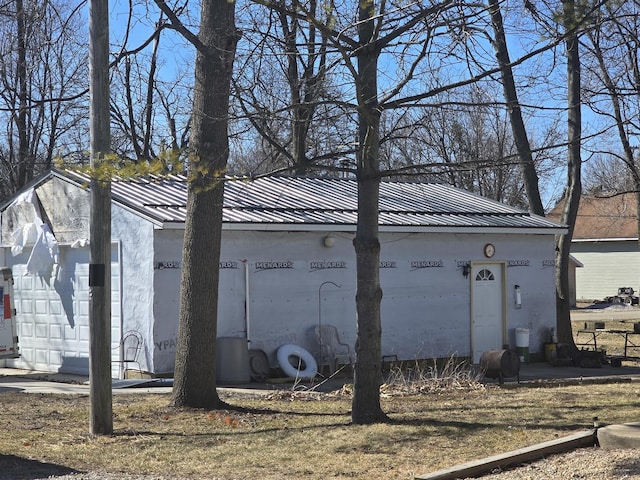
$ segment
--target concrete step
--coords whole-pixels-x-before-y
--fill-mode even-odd
[[[597,436],[598,442],[601,448],[611,449],[620,448],[640,448],[640,423],[625,423],[627,424],[611,425],[602,427],[597,430]]]

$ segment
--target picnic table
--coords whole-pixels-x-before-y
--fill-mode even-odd
[[[599,328],[597,329],[584,329],[578,330],[576,338],[576,346],[580,346],[590,348],[597,350],[598,337],[602,334],[609,334],[620,335],[625,339],[623,359],[640,359],[640,339],[635,337],[640,335],[640,331],[621,329],[615,329]],[[582,341],[579,341],[581,335],[588,337]],[[634,353],[637,355],[630,355],[630,353]]]

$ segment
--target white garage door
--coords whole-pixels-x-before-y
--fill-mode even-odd
[[[59,268],[51,273],[50,277],[26,274],[26,260],[30,253],[30,249],[25,249],[21,255],[12,258],[11,252],[6,253],[7,266],[13,268],[15,301],[20,353],[21,357],[15,360],[7,360],[6,365],[10,367],[42,371],[89,375],[89,248],[73,248],[62,246],[59,249]],[[120,321],[120,265],[117,245],[113,245],[112,253],[112,359],[116,361],[119,357]],[[118,365],[114,363],[114,377],[118,372]]]

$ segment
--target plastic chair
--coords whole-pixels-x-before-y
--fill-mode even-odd
[[[120,353],[121,357],[118,363],[120,363],[121,367],[120,377],[122,378],[128,364],[135,364],[139,373],[142,374],[142,369],[138,359],[143,343],[142,335],[136,331],[127,331],[122,337],[120,344]]]
[[[340,340],[337,328],[332,325],[322,325],[315,327],[315,334],[320,346],[320,352],[318,362],[321,365],[329,365],[330,375],[335,372],[340,364],[345,364],[352,365],[353,361],[350,346]]]

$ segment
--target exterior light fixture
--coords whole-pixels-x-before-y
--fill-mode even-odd
[[[332,248],[333,247],[335,243],[335,238],[330,235],[328,235],[324,237],[323,241],[323,245],[328,248]]]
[[[462,273],[465,278],[469,278],[468,277],[471,271],[471,267],[470,263],[468,263],[464,265],[463,264]]]

